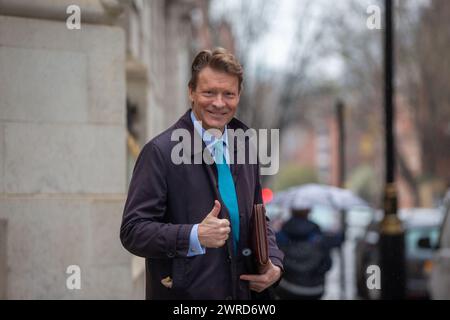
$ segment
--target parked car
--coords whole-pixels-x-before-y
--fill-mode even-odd
[[[446,299],[446,300],[450,299],[450,189],[444,199],[442,211],[444,215],[444,219],[440,231],[440,235],[438,245],[438,247],[434,253],[433,260],[433,266],[430,274],[429,289],[431,294],[431,298],[441,300]]]
[[[430,296],[428,285],[428,275],[431,270],[433,254],[439,239],[439,229],[442,222],[442,213],[436,209],[412,208],[414,209],[408,209],[400,210],[399,217],[402,221],[405,232],[406,285],[406,299],[428,299]],[[379,231],[382,215],[380,213],[372,223],[368,225],[363,237],[356,241],[355,258],[355,263],[357,291],[358,296],[364,299],[380,299],[380,290],[366,288],[368,275],[366,271],[368,266],[373,265],[380,265],[379,241],[380,235]]]

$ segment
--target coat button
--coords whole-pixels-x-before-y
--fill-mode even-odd
[[[232,300],[232,296],[228,296],[224,299],[227,300]]]
[[[176,257],[174,256],[176,255],[172,252],[170,252],[166,255],[170,258]]]

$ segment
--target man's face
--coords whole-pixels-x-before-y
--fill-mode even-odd
[[[192,108],[197,120],[202,122],[202,126],[207,130],[213,128],[223,130],[226,124],[230,122],[236,112],[240,96],[239,90],[239,84],[238,77],[206,67],[199,72],[197,84],[195,91],[189,88],[189,97],[193,104]]]

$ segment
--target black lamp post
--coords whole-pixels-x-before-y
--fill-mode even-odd
[[[397,192],[395,182],[395,141],[394,136],[395,112],[394,73],[394,27],[393,0],[385,0],[385,62],[385,129],[386,181],[384,192],[384,217],[381,223],[380,230],[380,240],[379,244],[380,254],[381,284],[381,299],[405,299],[405,294],[406,270],[405,259],[404,231],[400,220],[397,214]]]

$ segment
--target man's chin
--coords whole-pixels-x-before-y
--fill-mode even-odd
[[[222,130],[225,126],[228,123],[225,121],[218,121],[210,120],[205,123],[207,128],[213,129],[217,129]]]

